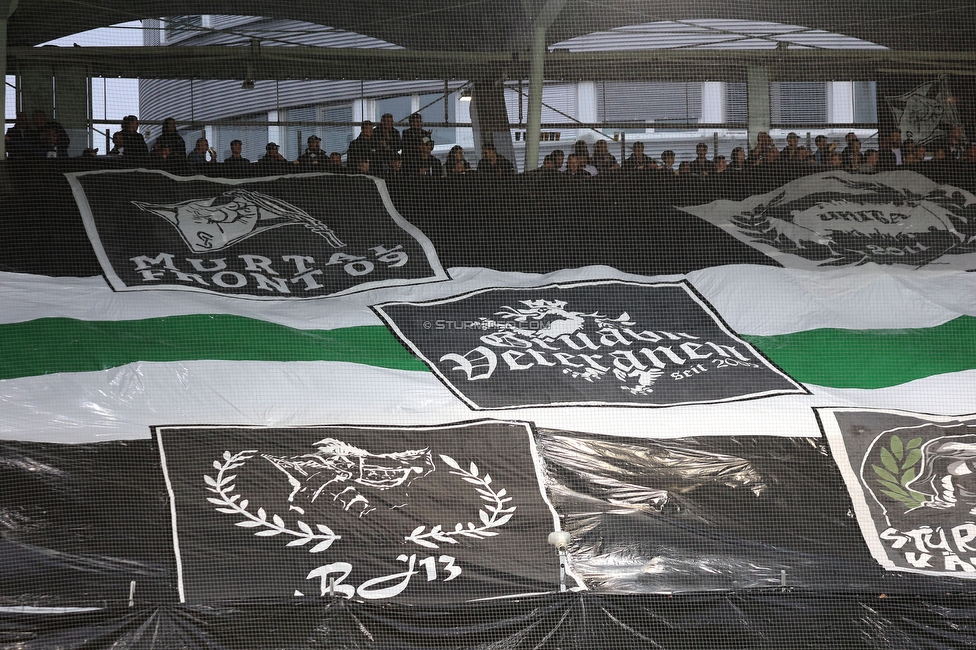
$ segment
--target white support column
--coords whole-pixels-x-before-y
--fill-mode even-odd
[[[580,122],[589,123],[593,123],[598,121],[598,107],[596,83],[592,81],[582,81],[577,83],[576,94],[576,117]],[[578,131],[578,138],[583,136],[590,130],[586,129],[582,129]]]
[[[842,124],[854,123],[854,84],[850,81],[834,81],[827,84],[827,97],[828,119],[829,123]]]
[[[702,112],[701,121],[704,123],[725,123],[727,114],[727,91],[725,82],[704,82],[702,85]]]
[[[270,125],[268,128],[268,138],[267,142],[276,142],[281,148],[283,145],[283,131],[282,127],[275,125]],[[279,120],[279,111],[273,110],[268,112],[268,122],[275,122]]]
[[[771,121],[770,96],[770,80],[768,68],[760,66],[748,66],[747,74],[748,137],[751,148],[757,144],[757,134],[762,131],[768,133]]]
[[[352,128],[353,137],[354,139],[358,137],[361,132],[361,126],[358,124],[363,120],[368,118],[365,117],[364,102],[357,98],[352,104],[351,117],[351,121],[358,123]]]
[[[549,26],[562,9],[566,0],[548,0],[538,14],[533,17],[532,26],[531,58],[528,112],[526,123],[526,143],[524,163],[524,171],[530,171],[538,168],[539,164],[538,160],[541,124],[541,116],[545,61],[548,53],[546,42],[546,34]]]

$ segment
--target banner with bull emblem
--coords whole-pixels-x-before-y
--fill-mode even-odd
[[[903,140],[912,140],[919,145],[935,142],[947,136],[953,125],[959,123],[960,117],[949,84],[944,76],[937,79],[927,81],[902,94],[895,96],[885,96],[884,100],[892,114],[894,124],[898,127],[902,134]]]
[[[289,429],[249,427],[157,427],[155,431],[171,503],[181,602],[192,603],[251,599],[331,596],[367,600],[419,603],[447,603],[558,590],[558,564],[546,537],[559,522],[543,491],[530,425],[518,422],[480,421],[434,427],[325,426]]]
[[[196,177],[178,177],[159,171],[133,170],[104,170],[67,175],[90,239],[110,285],[117,291],[176,289],[264,299],[301,299],[343,294],[383,286],[410,284],[448,279],[429,240],[396,212],[382,180],[371,177],[324,174],[304,174],[242,180]]]
[[[708,204],[680,208],[709,222],[773,258],[785,267],[809,270],[861,265],[869,262],[911,268],[976,270],[976,196],[960,188],[939,184],[916,172],[898,171],[866,175],[836,171],[804,176],[768,193],[749,197],[741,201],[719,200]]]
[[[539,288],[491,288],[445,299],[422,302],[390,302],[373,308],[394,332],[439,378],[473,409],[498,409],[544,406],[663,406],[730,401],[786,394],[806,394],[806,390],[734,333],[688,282],[641,283],[609,280],[547,285]]]
[[[846,482],[863,535],[875,559],[886,569],[976,579],[976,415],[939,416],[891,410],[848,408],[817,408],[821,425]]]

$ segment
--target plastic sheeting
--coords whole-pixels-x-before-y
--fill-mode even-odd
[[[947,650],[971,646],[976,600],[970,595],[944,594],[921,597],[907,596],[799,593],[791,590],[769,590],[735,594],[631,597],[590,594],[557,594],[514,601],[465,604],[447,610],[367,604],[338,600],[286,604],[254,604],[227,608],[170,606],[123,608],[94,613],[35,616],[0,612],[0,644],[20,650],[46,650],[50,648],[111,648],[115,650],[210,649],[215,650],[246,649],[314,650],[349,649],[426,650],[430,649],[557,650],[584,648],[622,650],[656,648],[700,650],[773,648],[818,649]]]

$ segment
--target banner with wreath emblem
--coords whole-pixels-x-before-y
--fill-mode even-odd
[[[551,591],[558,588],[558,564],[546,537],[559,523],[541,488],[531,428],[526,422],[480,421],[433,427],[325,426],[290,429],[251,427],[159,427],[155,430],[171,504],[181,601],[191,603],[249,599],[334,596],[359,599],[416,603],[446,603]]]
[[[863,535],[875,559],[886,569],[976,579],[976,415],[940,416],[891,410],[850,408],[819,408],[817,413],[834,457],[845,479]]]
[[[751,196],[741,201],[722,200],[680,209],[707,221],[769,256],[788,268],[810,270],[862,265],[871,262],[881,265],[914,268],[976,270],[976,196],[961,188],[941,184],[913,171],[894,171],[868,175],[832,171],[801,177],[765,194]]]

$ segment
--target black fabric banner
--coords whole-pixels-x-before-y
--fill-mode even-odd
[[[793,393],[807,392],[733,332],[688,282],[643,284],[618,281],[593,281],[535,288],[489,289],[446,299],[419,303],[384,303],[373,308],[400,339],[422,358],[444,383],[475,410],[543,406],[660,406],[729,401]]]
[[[321,297],[386,286],[447,279],[430,242],[395,211],[382,182],[372,177],[311,174],[245,180],[182,178],[158,171],[126,170],[71,174],[68,178],[91,241],[108,281],[116,291],[166,289],[201,291],[241,296],[281,299]]]
[[[777,438],[620,439],[543,429],[535,434],[548,496],[570,536],[571,569],[591,591],[460,603],[464,598],[534,588],[551,593],[558,588],[555,552],[543,540],[555,521],[542,497],[527,428],[523,424],[483,422],[433,428],[319,427],[299,429],[168,427],[161,434],[170,485],[167,489],[155,440],[76,445],[0,443],[0,519],[3,535],[0,569],[0,647],[27,650],[58,648],[438,648],[757,648],[956,648],[972,645],[976,603],[968,580],[883,570],[864,544],[846,484],[822,440]],[[189,592],[228,596],[232,601],[179,605],[170,494],[178,494],[175,520]],[[290,578],[269,573],[268,567],[339,564],[353,564],[350,575],[322,597],[322,574],[306,581],[307,566]],[[908,413],[877,415],[878,432],[896,426],[939,428],[950,439],[969,418],[947,423]],[[480,514],[504,489],[512,519],[486,528]],[[308,551],[325,538],[302,542],[300,519],[318,536],[320,523],[342,537],[314,554]],[[366,580],[402,574],[365,590],[405,586],[396,598],[372,599],[358,594]],[[447,537],[469,519],[478,533],[453,545],[432,536],[432,522]],[[205,478],[209,477],[256,520],[233,510]],[[918,447],[905,435],[905,450],[932,446],[939,437],[922,431]],[[349,445],[331,456],[314,444],[329,438]],[[452,581],[441,556],[451,556],[462,572]],[[260,451],[236,468],[235,455],[251,449]],[[391,553],[416,556],[412,572]],[[253,598],[258,582],[279,590]],[[433,481],[440,481],[437,503],[428,503]],[[405,539],[412,536],[441,546],[434,550]],[[126,606],[132,581],[136,581],[132,607]],[[348,586],[358,587],[352,600],[344,597]],[[363,542],[363,526],[377,543]],[[64,611],[70,606],[98,609],[91,611]]]
[[[181,601],[196,603],[336,595],[366,600],[442,603],[551,591],[558,583],[557,566],[545,538],[555,525],[554,513],[545,500],[536,470],[530,428],[527,424],[488,421],[431,428],[337,426],[296,429],[213,427],[161,427],[156,430],[175,521],[174,537],[180,575]]]
[[[874,409],[839,408],[817,410],[822,426],[850,490],[864,537],[871,551],[880,564],[890,570],[974,579],[976,575],[976,415],[948,417]]]

